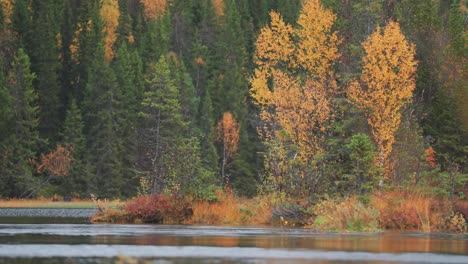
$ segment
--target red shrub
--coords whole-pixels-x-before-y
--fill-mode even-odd
[[[127,202],[124,208],[131,221],[139,220],[148,223],[179,223],[190,218],[193,214],[190,203],[184,199],[174,197],[170,197],[163,195],[157,196],[143,196],[135,198]]]

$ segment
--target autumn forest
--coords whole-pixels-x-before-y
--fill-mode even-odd
[[[0,198],[60,197],[64,200],[97,198],[122,199],[159,194],[189,198],[194,201],[218,201],[224,192],[237,197],[270,197],[272,201],[291,201],[289,206],[273,207],[273,214],[284,215],[305,203],[309,205],[336,197],[350,197],[366,205],[377,192],[380,196],[417,190],[419,194],[441,200],[467,200],[468,108],[465,53],[467,7],[465,1],[455,0],[72,0],[0,0]]]

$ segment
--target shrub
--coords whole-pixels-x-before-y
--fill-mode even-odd
[[[451,207],[448,200],[437,200],[419,191],[389,191],[378,195],[374,195],[371,200],[371,204],[380,212],[380,222],[383,227],[387,229],[416,230],[427,232],[435,231],[444,229],[445,225],[445,220],[450,215]]]
[[[137,197],[127,202],[124,207],[123,210],[126,214],[129,221],[136,222],[140,221],[146,223],[180,223],[190,218],[193,214],[190,203],[184,199],[162,195],[156,196],[151,195],[147,196],[143,196]]]
[[[316,217],[312,225],[312,227],[322,231],[331,231],[340,232],[349,231],[354,232],[358,231],[371,232],[380,230],[379,223],[379,212],[371,207],[367,207],[361,203],[358,199],[353,197],[349,198],[346,198],[340,201],[338,200],[327,199],[320,202],[312,208],[312,212],[316,215]]]
[[[283,203],[272,207],[272,217],[271,222],[275,224],[279,223],[279,224],[283,225],[298,226],[304,226],[310,224],[310,221],[312,214],[308,212],[306,207],[300,204],[296,203]]]

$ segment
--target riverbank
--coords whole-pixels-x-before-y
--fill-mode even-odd
[[[319,231],[346,232],[373,232],[385,230],[411,231],[424,232],[467,232],[468,201],[440,199],[419,192],[403,191],[389,191],[382,193],[374,193],[363,199],[357,196],[351,197],[323,199],[315,203],[299,199],[281,199],[275,196],[261,196],[250,199],[236,197],[229,193],[217,193],[218,198],[216,202],[198,201],[193,201],[179,197],[159,196],[143,196],[124,202],[118,207],[105,206],[90,219],[94,222],[123,223],[191,224],[196,225],[266,226],[306,227]]]
[[[9,200],[0,200],[0,208],[97,208],[96,204],[91,200],[75,200],[64,202],[66,201],[55,201],[51,199],[11,199]]]

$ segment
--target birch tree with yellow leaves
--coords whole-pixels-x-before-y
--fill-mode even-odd
[[[384,29],[379,28],[362,44],[365,52],[363,59],[363,68],[360,78],[351,83],[348,93],[349,97],[356,106],[364,111],[374,139],[379,150],[378,163],[384,170],[384,177],[388,176],[392,169],[388,161],[395,139],[395,134],[399,127],[401,120],[401,110],[410,100],[413,94],[415,87],[415,76],[417,65],[415,58],[415,48],[403,35],[397,22],[389,22]]]
[[[332,68],[339,56],[338,47],[340,40],[337,33],[331,29],[337,17],[329,10],[324,9],[319,0],[308,0],[303,2],[296,28],[286,23],[278,12],[270,12],[271,23],[262,29],[256,43],[255,63],[257,64],[251,83],[250,93],[256,105],[260,107],[260,115],[263,125],[259,130],[260,136],[267,145],[273,142],[275,146],[281,146],[287,150],[267,151],[265,167],[281,187],[276,188],[293,190],[299,185],[303,185],[313,178],[316,184],[321,176],[313,175],[305,170],[312,168],[315,157],[323,152],[323,146],[325,139],[325,135],[332,118],[332,100],[337,91],[337,85],[335,79],[335,74]],[[272,157],[275,153],[289,156],[296,167],[303,168],[293,173],[296,179],[291,179],[291,175],[287,176],[285,170],[276,170],[277,164],[267,164],[281,160],[285,157]]]

